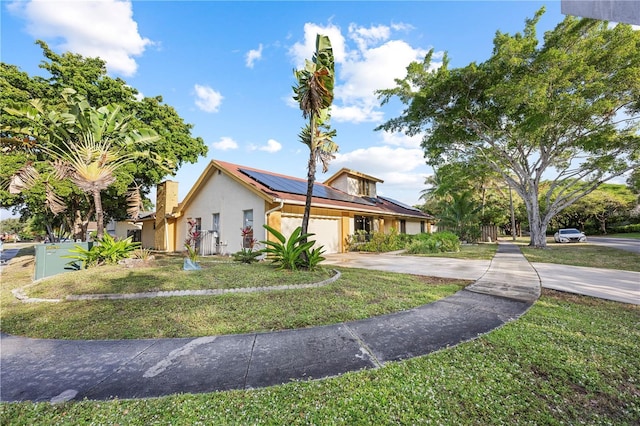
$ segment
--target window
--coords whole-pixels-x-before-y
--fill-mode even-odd
[[[362,231],[371,232],[372,228],[372,221],[370,217],[364,216],[356,216],[358,215],[354,216],[354,230],[357,231],[361,230]]]
[[[253,210],[243,210],[243,226],[242,230],[243,238],[243,248],[253,248]]]
[[[220,224],[220,214],[218,213],[213,213],[212,216],[212,226],[211,230],[218,232],[221,230],[219,228]]]
[[[371,182],[368,180],[361,178],[358,181],[358,192],[360,196],[370,196],[371,194]]]
[[[422,221],[420,223],[420,231],[421,233],[425,233],[425,223],[426,222]]]
[[[402,234],[406,234],[406,220],[402,219],[400,221],[400,233]]]

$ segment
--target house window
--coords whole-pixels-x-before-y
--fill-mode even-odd
[[[406,220],[402,219],[400,221],[400,233],[402,234],[406,234]]]
[[[371,183],[370,181],[366,179],[360,178],[358,181],[358,192],[360,196],[370,196],[371,194]]]
[[[242,230],[243,238],[243,248],[252,248],[253,244],[253,210],[243,210],[243,226]]]
[[[421,233],[425,233],[425,223],[426,222],[422,221],[420,223],[420,231]]]
[[[218,213],[213,213],[212,216],[212,231],[219,232],[220,218],[220,214]]]
[[[354,230],[357,231],[362,231],[371,232],[372,228],[372,221],[371,217],[364,216],[360,216],[356,215],[355,217],[354,215]]]

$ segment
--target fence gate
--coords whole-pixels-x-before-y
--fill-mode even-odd
[[[216,231],[208,230],[201,230],[201,237],[199,241],[199,254],[202,256],[220,254],[220,249],[221,247],[218,234]]]
[[[481,241],[486,242],[493,241],[491,242],[496,242],[498,237],[498,227],[495,225],[482,225],[481,228]]]

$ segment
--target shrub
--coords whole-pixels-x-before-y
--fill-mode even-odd
[[[233,254],[232,257],[234,261],[250,264],[257,261],[259,256],[264,252],[260,250],[254,250],[258,242],[257,239],[253,238],[253,231],[252,227],[248,226],[241,230],[242,242],[243,248],[239,251]]]
[[[131,237],[121,240],[117,240],[107,233],[88,250],[78,245],[69,251],[76,254],[63,257],[77,260],[81,262],[85,268],[110,264],[116,264],[123,259],[129,258],[135,250],[139,248],[140,243],[132,241]]]
[[[406,235],[399,235],[395,229],[391,229],[390,233],[386,234],[383,232],[373,232],[369,234],[363,231],[357,231],[355,235],[349,237],[347,244],[348,250],[353,251],[380,252],[385,252],[403,249],[407,240]]]
[[[232,254],[232,259],[235,261],[248,264],[258,261],[258,257],[262,255],[262,250],[254,250],[250,248],[244,248],[237,252]]]
[[[611,231],[617,233],[631,233],[640,232],[640,224],[628,224],[630,225],[626,225],[612,228]]]
[[[145,262],[152,260],[153,260],[154,257],[150,249],[142,248],[138,248],[133,251],[132,250],[131,256],[132,258],[139,259]]]
[[[273,263],[279,265],[280,269],[296,270],[300,268],[313,269],[324,259],[321,255],[323,252],[322,247],[311,250],[311,248],[315,243],[315,241],[307,241],[308,237],[315,235],[310,233],[304,234],[301,233],[301,227],[297,227],[292,233],[288,239],[281,233],[266,224],[262,226],[269,231],[278,241],[261,241],[266,247],[262,250]]]
[[[417,235],[412,241],[407,244],[406,248],[408,253],[413,254],[442,253],[440,252],[456,252],[460,251],[460,240],[454,233],[448,232],[436,232],[438,233],[429,234],[425,233]]]

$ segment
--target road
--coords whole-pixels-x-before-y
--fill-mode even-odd
[[[628,251],[640,254],[640,239],[626,238],[599,237],[592,237],[588,237],[588,242],[596,245],[600,245]]]

